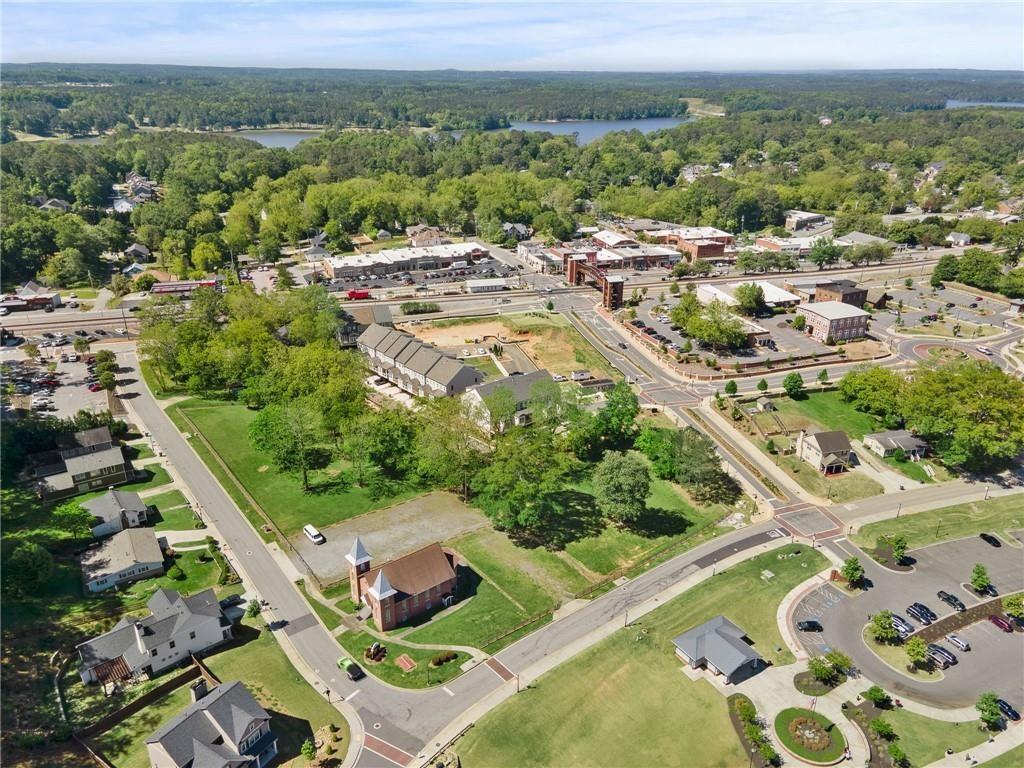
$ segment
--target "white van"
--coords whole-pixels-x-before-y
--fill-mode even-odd
[[[303,532],[311,542],[317,545],[325,543],[326,539],[323,535],[317,528],[310,524],[306,524],[303,528]]]

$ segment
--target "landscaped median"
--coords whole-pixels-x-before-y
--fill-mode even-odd
[[[776,717],[774,723],[775,733],[785,750],[802,761],[818,765],[831,765],[843,758],[846,747],[846,742],[839,728],[823,715],[806,709],[789,708],[780,712]]]
[[[896,671],[919,682],[937,682],[944,677],[943,672],[933,665],[925,666],[914,666],[911,673],[908,668],[909,661],[903,644],[890,644],[878,642],[873,638],[870,624],[863,629],[863,640],[865,645],[881,660]]]

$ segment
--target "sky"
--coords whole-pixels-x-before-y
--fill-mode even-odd
[[[747,2],[614,2],[563,0],[504,2],[303,2],[197,0],[193,2],[106,2],[2,0],[2,62],[79,62],[184,64],[188,65],[397,69],[670,71],[714,71],[910,68],[1024,69],[1024,2],[935,2],[924,0],[781,2],[754,0]]]

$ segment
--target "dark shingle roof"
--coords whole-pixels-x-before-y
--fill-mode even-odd
[[[526,374],[506,377],[478,385],[475,390],[482,398],[486,399],[500,389],[510,390],[516,403],[528,402],[533,385],[541,381],[550,381],[552,376],[545,370],[541,369]]]
[[[102,520],[109,521],[119,517],[122,510],[128,511],[143,512],[147,511],[147,506],[137,493],[112,490],[101,496],[82,504],[91,514]]]
[[[728,677],[750,661],[761,658],[757,652],[743,640],[745,633],[739,627],[723,616],[718,616],[676,637],[673,641],[675,646],[696,663],[707,661]]]

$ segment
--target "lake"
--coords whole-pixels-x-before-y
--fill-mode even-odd
[[[266,147],[292,149],[303,140],[320,136],[325,131],[314,129],[247,129],[233,132],[230,135],[252,140]]]
[[[1024,109],[1024,102],[987,102],[965,101],[953,100],[951,99],[946,102],[945,108],[950,109],[976,107],[981,106],[1003,108],[1011,108]]]
[[[695,120],[694,115],[685,117],[665,117],[634,119],[604,120],[590,120],[555,122],[531,121],[510,121],[510,129],[528,132],[547,132],[557,135],[566,135],[577,134],[577,143],[587,144],[611,132],[636,130],[646,133],[675,127]]]

